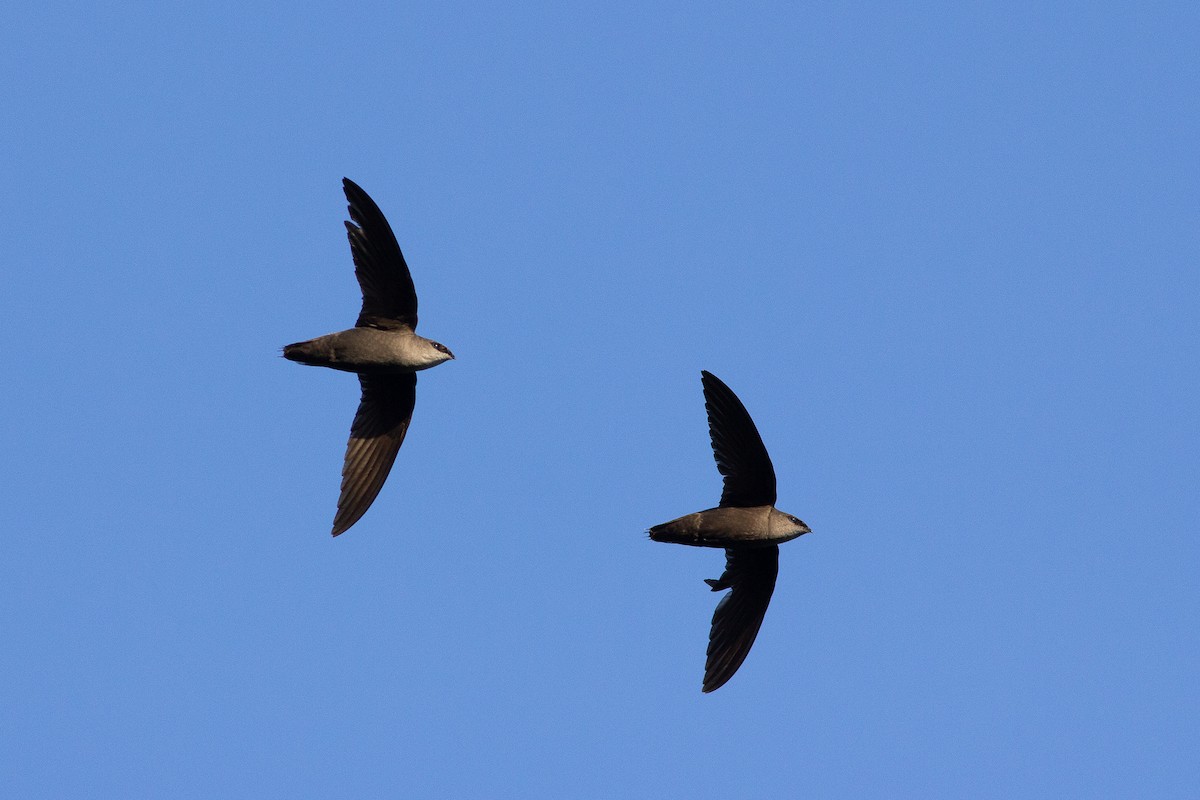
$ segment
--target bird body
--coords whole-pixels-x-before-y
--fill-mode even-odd
[[[375,373],[412,372],[430,368],[453,358],[445,347],[406,328],[387,330],[369,327],[356,327],[285,346],[284,357],[308,365],[325,367],[358,373],[370,372]]]
[[[718,507],[687,515],[649,529],[650,538],[656,541],[706,547],[743,547],[750,548],[777,545],[795,538],[810,531],[804,524],[793,522],[795,518],[770,506],[759,506],[750,508]]]

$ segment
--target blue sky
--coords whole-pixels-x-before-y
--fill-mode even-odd
[[[0,13],[4,263],[3,517],[0,781],[9,797],[1188,797],[1200,781],[1200,640],[1197,367],[1200,234],[1200,14],[1193,4],[691,4],[296,4],[247,4],[12,4]],[[364,519],[336,541],[328,533],[357,386],[352,376],[284,362],[281,345],[351,325],[360,302],[343,228],[342,176],[358,181],[386,212],[410,263],[421,302],[421,332],[451,346],[458,360],[421,375],[412,429],[384,490]],[[779,474],[779,504],[815,531],[782,547],[779,583],[759,639],[738,675],[712,696],[699,691],[720,552],[650,543],[646,527],[718,502],[698,374],[706,368],[728,382],[754,416]]]

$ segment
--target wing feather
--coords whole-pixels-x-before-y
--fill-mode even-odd
[[[734,675],[747,656],[757,636],[773,593],[778,571],[778,546],[759,548],[726,549],[726,569],[719,579],[705,581],[716,591],[731,589],[718,603],[712,621],[702,691],[708,693],[720,688]]]
[[[702,381],[714,456],[719,470],[724,477],[724,486],[720,506],[751,507],[774,504],[776,500],[776,477],[771,460],[754,423],[741,401],[722,381],[706,371],[702,371]]]
[[[355,265],[355,271],[363,296],[363,304],[356,326],[361,327],[375,327],[387,329],[406,327],[415,330],[417,323],[417,298],[409,269],[393,232],[382,212],[366,192],[348,178],[343,178],[343,187],[349,206],[350,221],[345,223]]]
[[[362,391],[362,398],[353,422],[344,460],[341,487],[332,533],[337,536],[355,524],[369,508],[384,484],[407,432],[415,404],[416,373],[403,373],[391,375],[359,375]]]

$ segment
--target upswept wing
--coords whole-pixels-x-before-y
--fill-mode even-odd
[[[770,458],[754,423],[741,401],[723,382],[707,371],[702,371],[702,382],[713,450],[718,469],[724,477],[724,488],[719,506],[750,507],[775,504],[776,499],[776,477]]]
[[[415,330],[417,323],[417,299],[411,275],[397,241],[387,220],[369,195],[351,180],[344,178],[343,185],[352,221],[345,222],[355,267],[355,271],[363,296],[362,309],[356,323],[357,327],[373,327],[387,329],[406,327]]]

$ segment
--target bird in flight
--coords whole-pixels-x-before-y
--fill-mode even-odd
[[[676,519],[649,529],[649,537],[655,541],[725,549],[726,566],[721,578],[705,580],[713,591],[732,590],[719,600],[712,619],[702,690],[705,694],[721,687],[736,673],[753,645],[772,596],[778,571],[778,545],[811,531],[798,517],[776,510],[776,478],[771,460],[750,415],[732,390],[712,374],[702,370],[702,381],[712,446],[719,471],[725,477],[720,506]]]
[[[387,220],[368,194],[348,178],[342,179],[351,219],[345,223],[363,303],[355,327],[283,347],[283,357],[301,363],[357,373],[361,386],[361,400],[351,428],[342,471],[341,487],[332,528],[334,537],[347,530],[359,520],[374,501],[386,479],[407,432],[415,404],[416,372],[455,358],[447,346],[415,334],[417,323],[417,298],[409,269]]]

